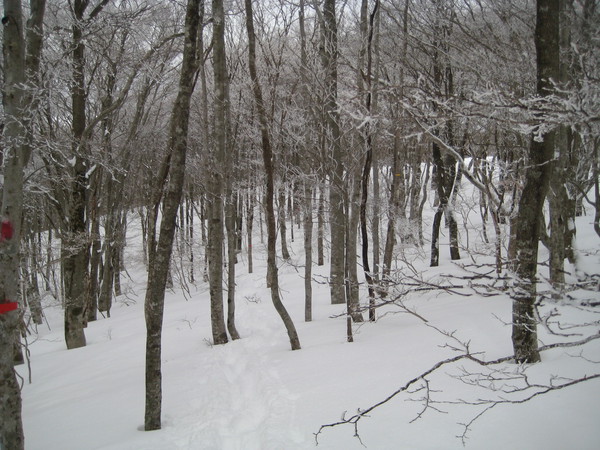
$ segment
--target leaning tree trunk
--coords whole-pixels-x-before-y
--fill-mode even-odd
[[[300,342],[293,322],[281,300],[280,296],[276,260],[276,239],[277,233],[274,206],[274,164],[266,114],[256,68],[255,38],[252,7],[252,0],[245,0],[246,22],[248,41],[249,73],[251,77],[253,92],[259,120],[266,180],[266,193],[264,201],[266,210],[267,230],[267,246],[268,252],[267,261],[270,277],[272,301],[286,328],[292,350],[300,349]]]
[[[528,168],[525,173],[525,183],[520,200],[515,232],[516,256],[515,269],[517,280],[513,295],[513,311],[512,338],[515,360],[519,363],[532,363],[540,361],[537,338],[537,327],[534,311],[537,292],[536,283],[540,223],[542,211],[551,173],[550,161],[554,153],[555,131],[550,131],[543,135],[541,139],[531,139]],[[541,97],[550,95],[553,90],[552,80],[558,80],[559,70],[559,0],[537,0],[537,16],[535,32],[535,42],[537,53],[537,92]]]
[[[178,94],[172,111],[169,134],[168,151],[171,155],[168,182],[164,195],[159,237],[155,252],[150,264],[145,302],[145,314],[147,334],[146,343],[146,382],[145,431],[161,429],[162,380],[161,369],[161,341],[165,291],[174,239],[176,218],[182,194],[184,181],[190,106],[194,83],[194,75],[196,68],[196,46],[199,24],[199,5],[202,0],[188,0],[185,23],[185,41]]]

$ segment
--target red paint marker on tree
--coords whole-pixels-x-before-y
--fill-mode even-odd
[[[17,309],[18,307],[18,303],[16,302],[9,302],[5,303],[0,303],[0,314],[3,314]]]
[[[2,242],[13,239],[12,238],[14,233],[14,229],[12,224],[9,219],[5,217],[4,219],[3,217],[0,227],[0,242]]]
[[[11,240],[13,237],[14,232],[14,228],[11,222],[8,217],[4,216],[1,221],[0,226],[0,243]],[[11,311],[18,309],[18,303],[9,301],[5,299],[0,305],[0,314],[4,314]]]

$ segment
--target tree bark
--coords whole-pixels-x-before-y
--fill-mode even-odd
[[[182,195],[184,181],[190,106],[196,68],[196,47],[199,24],[199,6],[202,0],[189,0],[186,11],[184,47],[178,93],[172,112],[169,133],[168,152],[170,156],[169,179],[164,196],[159,238],[154,255],[150,265],[145,303],[145,316],[147,333],[146,342],[146,382],[145,431],[161,429],[162,382],[161,365],[161,341],[165,291],[173,245],[176,217]]]
[[[383,264],[382,279],[385,283],[390,281],[389,277],[391,270],[393,255],[393,251],[396,240],[396,227],[397,219],[401,213],[401,197],[400,193],[404,180],[404,174],[401,162],[399,144],[397,137],[394,143],[394,147],[392,173],[393,178],[392,180],[388,204],[388,219],[385,246],[384,245]]]
[[[369,179],[372,167],[373,153],[373,138],[371,129],[371,125],[368,121],[364,126],[364,137],[366,152],[361,182],[360,222],[362,245],[362,260],[364,273],[367,284],[369,299],[369,319],[373,322],[375,319],[374,279],[372,275],[369,263],[369,248],[367,224],[367,210]],[[365,108],[369,118],[372,114],[372,46],[375,16],[379,7],[379,1],[375,0],[374,9],[368,17],[368,8],[367,1],[363,0],[362,17],[363,38],[366,52],[366,75]]]
[[[330,287],[332,304],[346,304],[344,279],[345,269],[345,227],[344,196],[344,166],[337,99],[337,24],[335,0],[325,0],[323,10],[323,45],[321,57],[325,75],[325,103],[326,141],[330,179],[329,192],[331,248],[330,257]]]
[[[556,133],[556,152],[559,156],[553,163],[552,188],[548,191],[550,228],[550,280],[557,291],[561,292],[564,287],[565,278],[564,261],[567,257],[571,262],[576,263],[576,254],[574,243],[576,232],[575,222],[576,210],[576,191],[569,192],[569,181],[575,180],[578,159],[576,145],[571,127],[567,125],[560,125]],[[562,0],[560,4],[560,29],[559,44],[562,54],[570,53],[572,20],[570,9],[572,1]],[[566,87],[571,80],[569,73],[572,66],[572,61],[560,61],[560,77],[559,82]]]
[[[23,33],[23,21],[20,1],[4,0],[3,33],[4,76],[3,105],[6,121],[4,125],[3,148],[4,167],[2,192],[1,219],[3,232],[0,238],[0,303],[11,303],[19,301],[19,261],[20,229],[23,201],[23,171],[25,163],[21,142],[25,136],[25,129],[21,118],[23,114],[23,87],[25,83],[25,43]],[[19,385],[13,367],[13,351],[21,319],[19,310],[15,310],[0,315],[0,427],[0,448],[20,450],[24,448],[24,439],[21,409],[22,405]]]
[[[84,330],[86,323],[86,290],[89,274],[89,246],[86,222],[86,197],[88,185],[87,166],[87,139],[85,135],[87,122],[86,111],[87,96],[85,82],[85,58],[84,27],[87,20],[83,17],[90,1],[84,0],[74,0],[73,5],[72,43],[73,79],[71,90],[73,147],[72,179],[69,198],[67,229],[63,237],[64,266],[63,271],[65,291],[65,340],[68,349],[78,348],[86,345]],[[102,2],[93,13],[98,14],[103,6]]]
[[[3,232],[0,238],[0,303],[19,303],[19,255],[21,240],[21,227],[23,211],[23,193],[24,169],[28,161],[32,147],[31,138],[33,133],[29,108],[35,107],[33,90],[37,88],[38,73],[42,42],[42,28],[45,5],[45,0],[32,1],[26,38],[24,34],[21,0],[4,0],[3,33],[3,53],[4,81],[2,98],[5,120],[3,138],[3,161],[4,166],[0,217]],[[22,420],[20,388],[13,367],[16,345],[19,349],[16,354],[20,355],[19,328],[22,319],[19,309],[0,314],[0,398],[0,448],[20,450],[24,448],[24,437]]]
[[[357,266],[358,252],[357,244],[358,240],[359,221],[363,218],[362,213],[361,191],[362,183],[360,172],[360,165],[356,163],[356,168],[351,175],[351,178],[348,183],[350,187],[346,188],[349,196],[346,210],[348,211],[345,249],[346,271],[346,294],[348,314],[352,319],[353,322],[364,322],[363,317],[359,310],[360,307],[359,302],[360,297]]]
[[[513,297],[513,312],[512,339],[515,361],[519,363],[534,363],[540,361],[537,338],[537,326],[534,313],[534,305],[537,293],[536,284],[540,222],[551,171],[550,161],[554,153],[555,131],[550,131],[538,139],[532,138],[529,151],[529,162],[525,175],[525,183],[520,200],[515,232],[516,256],[515,270],[517,279]],[[537,15],[535,33],[535,43],[537,54],[537,92],[541,97],[550,95],[553,90],[552,80],[558,80],[559,72],[559,0],[537,0]]]
[[[305,321],[312,321],[312,246],[313,224],[312,199],[312,191],[309,187],[305,185],[304,216],[304,240],[305,262],[304,280],[305,294]]]
[[[317,266],[324,266],[324,212],[325,207],[324,204],[325,198],[324,190],[321,184],[318,190],[319,196],[317,214]]]
[[[223,183],[224,177],[223,170],[225,163],[227,144],[228,117],[227,113],[229,106],[228,79],[226,63],[224,34],[225,26],[225,19],[222,0],[213,0],[212,4],[213,14],[213,73],[215,89],[214,104],[214,126],[213,130],[214,148],[209,177],[210,181],[207,192],[209,197],[208,216],[209,220],[208,231],[208,246],[209,278],[211,305],[211,318],[213,341],[215,345],[228,343],[223,307],[223,246],[224,242],[223,217],[224,208],[223,201],[224,188]]]
[[[303,193],[304,222],[303,220],[304,236],[305,266],[304,275],[305,305],[304,309],[306,322],[312,321],[312,265],[313,261],[312,254],[313,220],[313,190],[309,176],[313,171],[311,167],[311,160],[308,158],[303,158],[303,174],[305,178],[302,181]],[[306,48],[306,41],[305,18],[304,9],[305,5],[304,0],[300,0],[299,10],[300,45],[301,59],[302,93],[304,101],[308,104],[310,100],[310,94],[308,82],[308,58]],[[304,150],[307,151],[310,146],[310,133],[308,125],[310,118],[307,110],[305,110],[305,122],[306,124],[304,136]]]
[[[227,303],[228,307],[227,314],[227,328],[232,340],[236,340],[240,338],[239,334],[236,328],[235,321],[235,280],[237,256],[237,238],[236,215],[236,206],[234,202],[234,194],[227,192],[228,203],[225,208],[226,212],[227,248],[227,266],[228,270],[227,289]],[[231,172],[232,168],[230,165],[227,172]]]
[[[247,195],[246,204],[246,223],[247,245],[248,249],[247,253],[248,259],[248,273],[253,273],[253,243],[252,236],[253,232],[254,212],[255,203],[254,200],[255,193],[253,189],[250,189]]]
[[[279,190],[278,201],[278,222],[281,240],[281,253],[283,260],[290,260],[290,255],[287,244],[287,230],[286,219],[285,202],[286,204],[285,186],[281,186]]]

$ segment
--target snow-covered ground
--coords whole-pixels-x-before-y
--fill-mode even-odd
[[[255,237],[255,274],[247,274],[245,253],[237,267],[237,327],[243,339],[221,346],[211,346],[209,298],[206,284],[200,281],[190,287],[190,296],[177,289],[167,293],[163,334],[163,429],[155,432],[143,432],[145,327],[143,309],[145,274],[141,261],[139,231],[132,223],[129,234],[127,274],[123,276],[125,295],[117,298],[110,318],[90,323],[86,331],[88,346],[77,350],[65,350],[60,307],[47,302],[45,312],[49,325],[39,326],[38,334],[29,338],[32,384],[26,366],[17,368],[24,380],[23,410],[27,450],[74,450],[103,449],[122,450],[209,449],[230,450],[315,449],[315,434],[323,424],[336,422],[380,401],[437,362],[456,355],[457,340],[439,331],[446,331],[488,360],[512,354],[510,330],[511,302],[505,294],[486,297],[466,288],[457,290],[472,295],[462,296],[439,290],[413,292],[403,297],[404,304],[429,322],[392,305],[378,310],[378,321],[355,326],[355,342],[347,344],[343,307],[330,305],[328,286],[314,282],[314,321],[304,323],[303,259],[301,231],[297,229],[291,263],[280,263],[282,298],[296,324],[303,349],[291,352],[286,332],[272,305],[264,281],[266,264],[264,248]],[[494,392],[461,383],[454,377],[462,368],[475,370],[471,364],[446,365],[427,378],[432,398],[452,403],[434,404],[417,420],[411,423],[423,409],[424,390],[402,393],[358,422],[358,439],[351,424],[324,429],[318,437],[318,448],[329,449],[403,449],[463,449],[461,423],[467,423],[483,410],[483,406],[465,405],[459,401],[493,397]],[[500,404],[472,423],[465,442],[469,449],[554,449],[600,449],[600,378],[542,395],[524,404]],[[579,348],[560,348],[543,353],[543,362],[528,370],[532,380],[548,381],[549,377],[578,377],[600,373],[600,339]],[[589,273],[600,273],[600,241],[593,231],[588,216],[578,222],[580,246],[585,249],[582,265]],[[426,280],[441,282],[443,275],[465,273],[447,259],[447,249],[442,247],[442,263],[435,271],[428,268],[426,256],[407,256],[418,274]],[[598,321],[598,307],[595,313],[575,308],[569,321]],[[549,335],[540,327],[540,339],[544,344],[568,339]],[[315,268],[317,282],[329,273],[327,267]],[[476,231],[470,230],[471,250],[475,249]],[[499,366],[510,372],[519,369],[512,364]],[[570,309],[560,300],[551,308]],[[480,254],[474,260],[488,262],[493,259]],[[473,262],[464,250],[462,264]]]

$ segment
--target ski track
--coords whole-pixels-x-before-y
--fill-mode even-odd
[[[213,346],[204,352],[204,358],[197,363],[202,366],[204,382],[196,384],[189,392],[188,401],[190,412],[172,424],[172,443],[183,449],[256,450],[306,448],[307,441],[298,428],[294,429],[295,398],[284,385],[273,362],[268,360],[269,348],[281,342],[281,330],[269,324],[259,308],[248,307],[249,323],[256,324],[240,339],[223,346]],[[181,434],[181,428],[188,430]],[[187,434],[187,440],[180,439]]]

